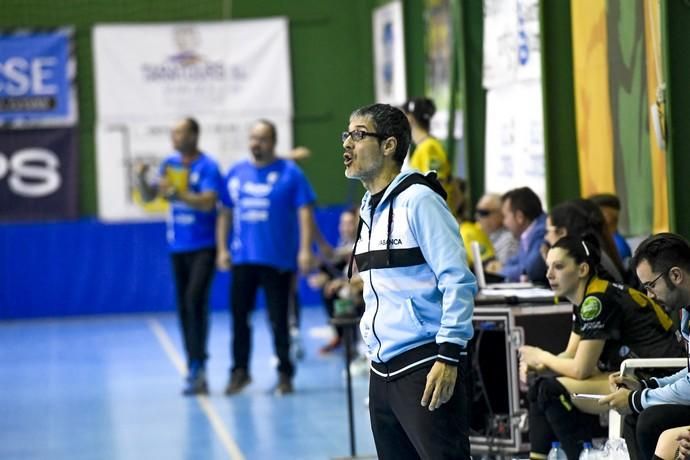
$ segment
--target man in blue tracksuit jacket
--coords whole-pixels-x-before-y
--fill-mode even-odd
[[[633,414],[625,419],[624,435],[633,459],[652,459],[659,435],[666,429],[682,426],[690,425],[690,378],[687,367],[672,375],[664,378],[653,378],[646,381],[639,381],[633,377],[621,376],[617,373],[611,376],[610,381],[621,388],[599,401],[606,404],[624,414]],[[690,342],[690,245],[683,237],[669,233],[660,233],[649,238],[642,242],[635,252],[633,263],[642,286],[650,297],[668,309],[681,310],[680,332],[686,343]]]
[[[367,191],[362,202],[354,260],[363,279],[366,309],[359,326],[371,361],[369,410],[377,452],[380,459],[427,458],[470,458],[469,440],[468,402],[463,381],[466,370],[466,347],[473,334],[472,318],[476,281],[466,264],[466,257],[457,224],[444,202],[445,193],[433,173],[425,176],[416,171],[400,172],[410,144],[410,126],[405,116],[399,109],[383,104],[375,104],[353,111],[348,129],[342,136],[346,177],[361,180]]]

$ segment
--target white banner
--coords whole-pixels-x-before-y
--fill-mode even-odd
[[[523,81],[541,78],[541,63],[539,13],[539,0],[484,0],[483,72],[483,86],[488,89],[516,81]]]
[[[377,102],[399,106],[407,100],[404,43],[404,32],[402,2],[395,1],[375,9],[373,13],[374,68],[375,80],[375,97]]]
[[[96,81],[97,116],[99,120],[120,121],[201,114],[222,117],[230,115],[261,116],[267,113],[292,115],[291,79],[289,58],[287,18],[224,22],[164,24],[152,25],[97,25],[93,32],[93,41]]]
[[[514,188],[528,186],[541,198],[542,204],[546,207],[545,195],[546,187],[545,183],[542,102],[540,81],[529,81],[492,89],[487,92],[486,156],[485,161],[485,190],[489,192],[502,193]]]
[[[161,201],[144,206],[139,199],[134,187],[135,183],[134,166],[140,163],[150,164],[151,179],[155,175],[162,160],[172,152],[170,134],[172,127],[177,120],[171,119],[163,122],[107,123],[99,123],[96,132],[96,147],[99,154],[97,173],[99,192],[99,203],[100,217],[106,220],[141,219],[160,219],[167,210],[167,204]],[[255,122],[254,118],[225,120],[197,118],[201,126],[199,148],[218,161],[224,174],[234,162],[249,157],[248,137],[249,131]],[[271,116],[270,120],[276,125],[278,136],[278,144],[276,150],[279,154],[288,152],[292,145],[291,119],[286,117],[279,119]]]
[[[225,173],[230,164],[248,155],[249,129],[258,118],[265,118],[276,124],[278,135],[277,153],[286,153],[292,148],[292,89],[287,18],[200,23],[122,25],[99,25],[94,28],[93,36],[96,82],[97,118],[96,139],[98,167],[99,216],[109,220],[161,217],[165,209],[161,202],[144,208],[138,203],[133,187],[132,167],[139,162],[150,163],[155,172],[158,162],[172,152],[170,130],[182,117],[195,117],[201,125],[200,149],[219,161]]]

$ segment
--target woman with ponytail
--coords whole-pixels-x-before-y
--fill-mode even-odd
[[[629,357],[655,358],[660,357],[683,356],[683,347],[676,339],[672,321],[661,307],[643,294],[627,286],[609,281],[602,274],[600,266],[601,254],[597,237],[586,233],[583,238],[569,235],[562,237],[552,244],[547,254],[547,279],[556,296],[573,303],[573,325],[566,349],[557,355],[536,347],[524,346],[520,348],[521,370],[532,369],[530,387],[528,392],[530,428],[531,458],[546,458],[552,441],[559,440],[570,459],[577,458],[584,442],[591,442],[594,430],[599,424],[598,414],[607,411],[608,407],[599,405],[596,399],[579,399],[570,396],[574,393],[604,395],[610,392],[608,373],[617,370],[622,359]]]
[[[430,99],[423,97],[417,97],[407,101],[402,108],[410,124],[412,138],[415,148],[406,160],[407,165],[424,173],[435,170],[438,178],[447,194],[447,201],[450,205],[458,200],[454,194],[458,192],[453,189],[451,182],[451,167],[446,150],[438,139],[431,135],[430,130],[431,120],[436,111],[435,103]],[[455,212],[455,204],[450,211]]]

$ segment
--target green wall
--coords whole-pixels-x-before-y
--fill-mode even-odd
[[[486,106],[486,93],[482,83],[483,53],[483,8],[481,0],[466,0],[459,3],[459,44],[458,57],[460,61],[460,74],[459,82],[464,99],[463,116],[465,155],[469,189],[468,206],[471,210],[484,193],[485,166],[485,128]]]
[[[571,28],[570,0],[559,1],[541,0],[540,5],[541,23],[542,78],[545,168],[548,206],[581,196],[580,191],[573,75],[572,35]]]
[[[303,166],[316,190],[320,204],[340,203],[359,198],[361,184],[344,179],[339,134],[346,127],[349,114],[354,107],[370,103],[373,97],[371,14],[373,0],[304,0],[296,1],[274,0],[199,0],[192,2],[185,0],[2,0],[1,28],[74,25],[75,29],[79,97],[80,177],[80,210],[83,215],[95,215],[97,211],[94,134],[95,117],[91,38],[92,27],[95,23],[193,21],[249,18],[281,15],[289,17],[295,112],[294,129],[295,143],[311,147],[313,155]]]
[[[672,231],[678,232],[686,237],[690,237],[690,195],[687,190],[686,179],[690,169],[690,92],[687,85],[690,80],[690,57],[687,51],[687,45],[690,40],[690,3],[679,0],[665,0],[661,2],[662,8],[662,45],[664,49],[664,71],[667,87],[666,97],[667,131],[667,155],[668,163],[670,222]]]

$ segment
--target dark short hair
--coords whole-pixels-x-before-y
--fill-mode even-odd
[[[274,123],[266,119],[258,119],[255,124],[262,124],[269,128],[270,133],[273,143],[276,144],[277,142],[277,129]]]
[[[659,272],[663,270],[667,270],[674,266],[678,266],[690,274],[690,244],[686,239],[679,235],[672,233],[659,233],[646,239],[638,246],[633,257],[633,266],[636,267],[643,261],[647,261],[651,267],[652,271]]]
[[[417,97],[409,100],[402,106],[402,110],[407,114],[411,114],[418,123],[427,131],[429,130],[431,119],[436,112],[436,108],[433,100],[425,97]]]
[[[406,116],[400,109],[387,104],[381,104],[377,103],[359,108],[352,112],[350,118],[359,117],[371,119],[377,133],[390,137],[394,137],[397,141],[397,147],[395,152],[393,158],[399,165],[402,165],[409,149],[411,141],[411,129]]]
[[[611,208],[620,211],[621,209],[621,204],[620,199],[616,195],[608,193],[603,193],[601,194],[596,194],[589,197],[588,199],[598,206],[603,207]]]
[[[200,133],[200,126],[198,122],[195,118],[189,117],[188,117],[184,119],[184,120],[190,132],[194,134],[198,137]]]
[[[511,210],[514,212],[519,210],[524,214],[526,218],[532,221],[538,218],[543,212],[542,205],[540,199],[532,189],[528,187],[521,187],[509,191],[504,194],[501,199],[502,203],[509,199]]]

